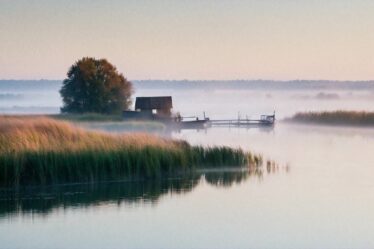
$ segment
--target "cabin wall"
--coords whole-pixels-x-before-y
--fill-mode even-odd
[[[153,116],[152,111],[140,111],[142,112],[136,111],[124,111],[123,113],[123,117],[126,121],[126,119],[132,120],[136,119],[141,120],[150,120],[154,119],[154,114]]]

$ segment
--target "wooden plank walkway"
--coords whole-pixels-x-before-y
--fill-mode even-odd
[[[272,115],[261,115],[261,119],[247,119],[249,118],[243,119],[239,118],[235,119],[223,119],[209,120],[210,124],[214,126],[254,126],[265,125],[269,126],[270,125],[274,125],[275,121],[275,113]]]

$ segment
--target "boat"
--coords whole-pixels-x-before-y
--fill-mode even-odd
[[[196,120],[180,121],[179,124],[180,128],[185,129],[202,129],[207,128],[210,126],[210,122],[209,118],[206,118],[202,119],[196,118]]]

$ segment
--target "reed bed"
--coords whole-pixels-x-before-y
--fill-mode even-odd
[[[98,121],[102,122],[119,121],[123,121],[122,113],[109,115],[107,114],[92,113],[72,114],[67,114],[63,113],[65,114],[58,114],[48,115],[48,117],[49,117],[60,120],[68,121],[81,122]]]
[[[374,126],[374,112],[356,111],[325,111],[321,112],[304,112],[296,113],[293,117],[286,119],[286,121],[306,123],[322,124],[331,125],[339,125],[362,126]]]
[[[226,147],[211,147],[191,146],[186,141],[166,139],[146,134],[132,134],[114,135],[101,132],[86,131],[64,121],[59,121],[44,117],[16,117],[0,116],[0,187],[15,187],[27,185],[63,184],[68,183],[132,179],[133,177],[140,178],[159,178],[166,175],[190,171],[198,167],[258,165],[262,164],[262,157],[237,149]]]
[[[119,133],[124,132],[142,132],[157,133],[157,132],[161,133],[167,130],[167,128],[164,124],[160,122],[146,121],[102,121],[104,122],[98,121],[87,121],[81,122],[82,121],[74,122],[85,129],[104,131],[107,131]]]
[[[166,128],[164,124],[160,122],[155,121],[137,120],[124,120],[121,114],[113,114],[111,115],[95,113],[83,113],[81,114],[55,114],[44,116],[45,117],[49,117],[54,119],[63,121],[72,122],[80,125],[86,128],[97,130],[103,130],[107,129],[112,131],[125,132],[163,132]]]

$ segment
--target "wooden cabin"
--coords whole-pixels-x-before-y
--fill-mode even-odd
[[[171,111],[173,107],[172,104],[172,96],[156,96],[154,97],[137,97],[135,103],[135,111],[124,111],[122,116],[126,119],[167,119],[171,118]]]
[[[137,97],[136,99],[135,106],[135,110],[141,112],[145,112],[155,114],[159,116],[165,117],[169,117],[171,116],[172,102],[172,97],[170,96],[160,96],[158,97]]]

